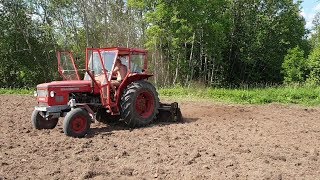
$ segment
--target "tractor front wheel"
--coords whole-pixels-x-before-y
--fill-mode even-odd
[[[85,136],[90,127],[91,122],[91,118],[86,110],[85,110],[81,108],[76,108],[67,113],[67,114],[63,122],[63,129],[64,133],[68,136],[74,137],[78,137],[80,138]]]
[[[139,81],[131,83],[124,92],[121,98],[121,117],[124,121],[127,124],[132,128],[145,126],[149,124],[156,116],[158,114],[159,102],[158,94],[154,86],[150,83],[146,81],[142,80],[143,81]]]
[[[51,129],[55,128],[58,122],[58,118],[49,118],[47,121],[40,113],[40,111],[36,110],[34,110],[32,114],[31,119],[33,126],[37,129]]]

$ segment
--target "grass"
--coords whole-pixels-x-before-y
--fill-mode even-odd
[[[0,88],[0,94],[12,94],[27,95],[32,95],[34,90],[26,89],[12,89]]]
[[[273,103],[292,104],[296,104],[308,106],[316,106],[320,105],[320,87],[271,87],[267,88],[237,89],[211,88],[183,88],[180,87],[176,88],[168,88],[160,89],[159,93],[161,97],[172,99],[177,98],[187,100],[192,100],[203,99],[212,101],[228,103],[249,104],[264,104]]]
[[[244,88],[236,89],[214,88],[185,88],[181,87],[169,88],[162,88],[158,90],[161,98],[166,98],[172,100],[180,99],[181,100],[204,100],[227,103],[248,104],[264,104],[273,103],[292,104],[296,104],[308,106],[320,106],[320,87],[298,86],[300,87],[279,87],[257,88]],[[8,89],[0,88],[0,94],[15,94],[32,95],[34,90],[32,89]]]

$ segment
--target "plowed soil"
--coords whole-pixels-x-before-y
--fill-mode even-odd
[[[36,102],[32,96],[0,95],[0,115],[0,179],[145,179],[320,179],[320,109],[272,104],[260,106],[244,105],[227,105],[205,102],[179,102],[185,119],[185,123],[172,123],[156,122],[147,127],[133,130],[120,125],[108,125],[100,123],[92,123],[90,133],[83,139],[66,137],[62,130],[62,120],[60,120],[57,127],[52,130],[36,130],[32,127],[30,117]]]

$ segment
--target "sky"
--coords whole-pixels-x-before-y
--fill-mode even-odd
[[[301,15],[304,16],[304,17],[306,21],[306,28],[311,29],[313,25],[312,26],[312,21],[314,17],[317,12],[320,12],[320,0],[303,0],[302,4],[301,5]]]

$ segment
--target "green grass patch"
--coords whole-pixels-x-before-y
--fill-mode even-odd
[[[12,94],[27,95],[32,95],[34,91],[35,90],[29,89],[10,89],[0,88],[0,94]]]
[[[178,87],[176,88],[165,88],[159,89],[159,93],[161,97],[172,99],[177,98],[187,100],[194,100],[203,99],[215,101],[220,102],[230,103],[247,104],[264,104],[273,103],[292,104],[296,104],[310,106],[316,106],[320,105],[320,87],[280,87],[258,88],[244,89],[246,88],[238,89],[212,88],[186,88]]]
[[[320,87],[313,87],[301,86],[299,87],[279,87],[257,88],[243,88],[237,89],[215,88],[185,88],[181,87],[171,88],[164,88],[158,89],[161,98],[167,98],[171,100],[177,100],[175,99],[186,100],[194,100],[192,101],[204,100],[227,103],[248,104],[264,104],[273,103],[292,104],[296,104],[308,106],[320,106]],[[11,94],[32,95],[34,90],[32,89],[8,89],[0,88],[0,94]]]

